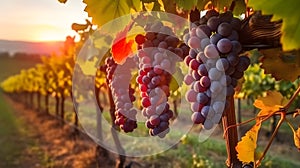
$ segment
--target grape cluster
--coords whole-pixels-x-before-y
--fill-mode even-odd
[[[191,102],[191,109],[193,113],[191,117],[192,121],[196,124],[203,124],[205,129],[211,129],[213,125],[219,123],[219,121],[225,108],[227,107],[228,103],[226,99],[233,96],[235,91],[234,89],[237,85],[237,80],[243,77],[245,71],[250,64],[250,59],[246,56],[239,56],[242,50],[242,46],[239,42],[239,31],[241,28],[241,22],[238,18],[234,18],[232,13],[229,11],[221,14],[214,10],[210,10],[199,20],[198,25],[191,26],[189,33],[184,35],[184,41],[188,44],[191,49],[188,56],[185,58],[185,62],[189,67],[189,72],[185,77],[185,83],[191,86],[191,88],[186,94],[187,101]]]
[[[105,61],[107,67],[106,70],[107,75],[107,79],[111,93],[114,98],[115,109],[115,115],[116,117],[114,122],[117,125],[125,132],[132,132],[137,126],[136,118],[137,110],[133,108],[133,106],[132,102],[134,102],[136,98],[135,99],[134,92],[135,90],[130,86],[131,74],[131,69],[134,68],[135,64],[131,58],[128,58],[125,63],[121,65],[117,65],[113,59],[112,57],[107,57]]]
[[[185,44],[179,45],[179,39],[175,35],[170,27],[164,26],[162,22],[157,22],[153,24],[145,26],[146,35],[138,34],[135,38],[135,40],[138,45],[138,51],[137,55],[139,62],[139,72],[136,79],[139,85],[139,88],[141,92],[142,101],[141,102],[143,107],[142,114],[147,118],[146,125],[149,129],[149,134],[153,136],[157,135],[162,138],[169,132],[169,120],[173,117],[173,113],[168,103],[168,98],[170,95],[170,90],[169,85],[172,79],[172,75],[176,70],[176,64],[183,56],[188,54],[189,47]],[[173,57],[175,53],[177,56]]]

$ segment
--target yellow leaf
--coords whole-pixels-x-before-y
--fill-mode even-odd
[[[298,149],[300,152],[300,125],[297,130],[292,132],[294,132],[294,141],[295,145]]]
[[[237,155],[237,156],[240,161],[248,163],[250,162],[254,162],[256,157],[256,153],[255,151],[257,146],[256,141],[257,143],[257,138],[259,130],[261,126],[261,124],[262,123],[258,122],[248,131],[247,132],[245,136],[243,136],[240,142],[239,141],[236,147]]]
[[[257,116],[264,116],[272,113],[277,111],[284,106],[284,105],[288,100],[281,95],[282,94],[276,91],[268,91],[266,96],[265,97],[261,97],[255,100],[254,104],[253,105],[258,108],[261,109]]]

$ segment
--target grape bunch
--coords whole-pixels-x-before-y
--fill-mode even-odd
[[[192,86],[186,94],[187,101],[191,102],[191,109],[193,113],[191,117],[192,121],[196,124],[203,124],[204,129],[210,129],[219,122],[223,112],[229,104],[227,98],[233,96],[235,91],[234,89],[237,85],[237,80],[243,77],[245,71],[250,64],[250,59],[246,56],[240,56],[242,49],[242,47],[239,41],[239,32],[241,28],[241,21],[233,16],[232,12],[228,11],[224,13],[219,13],[214,10],[209,10],[205,16],[201,17],[197,25],[193,24],[190,29],[189,33],[184,35],[184,41],[191,48],[189,54],[184,60],[189,69],[189,73],[186,75],[184,80],[186,84]]]
[[[111,91],[112,96],[114,97],[115,111],[115,115],[116,117],[114,123],[119,126],[125,132],[132,132],[137,126],[136,118],[137,110],[133,108],[133,103],[136,99],[134,95],[135,90],[130,86],[131,74],[131,69],[135,67],[135,63],[132,58],[128,58],[124,64],[120,65],[116,64],[112,57],[108,57],[105,61],[107,68],[106,67],[107,78],[108,84]]]
[[[172,74],[176,71],[176,63],[186,55],[188,54],[189,47],[185,44],[179,45],[180,41],[175,35],[170,27],[162,25],[164,24],[158,21],[151,25],[147,24],[144,28],[146,32],[145,35],[139,34],[135,37],[135,40],[138,45],[138,51],[137,55],[139,64],[139,71],[136,79],[138,83],[142,98],[141,102],[143,107],[142,114],[147,118],[146,125],[149,129],[149,135],[163,137],[169,132],[169,121],[173,116],[173,112],[170,108],[168,101],[168,97],[170,96],[170,90],[169,86],[172,78]]]

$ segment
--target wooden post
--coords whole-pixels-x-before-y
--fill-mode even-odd
[[[242,167],[242,163],[238,160],[237,155],[235,148],[238,142],[238,140],[237,127],[233,127],[228,130],[224,137],[226,141],[227,156],[226,164],[228,168],[240,168]],[[229,107],[225,109],[225,111],[222,118],[224,132],[229,126],[237,124],[236,123],[235,108],[234,103],[234,99],[235,98],[231,97],[229,99]]]

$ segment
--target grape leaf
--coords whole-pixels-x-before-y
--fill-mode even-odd
[[[300,38],[300,11],[299,9],[300,1],[292,0],[278,0],[275,2],[267,0],[249,0],[248,5],[252,7],[256,10],[262,10],[263,14],[273,14],[273,19],[271,20],[278,20],[282,19],[283,20],[283,24],[281,28],[282,32],[281,41],[283,49],[284,50],[286,51],[300,48],[300,42],[299,44]]]
[[[298,64],[300,57],[299,59],[300,56],[296,55],[288,55],[286,54],[278,48],[274,49],[271,49],[261,50],[263,56],[261,60],[262,64],[262,68],[265,69],[265,72],[270,74],[277,80],[282,80],[280,79],[291,81],[295,81],[298,77],[300,74],[300,65]]]
[[[237,155],[237,156],[240,161],[249,163],[250,162],[254,162],[256,158],[256,154],[255,149],[256,151],[257,143],[256,145],[258,133],[261,127],[261,122],[258,122],[243,136],[240,142],[239,141],[236,147]]]
[[[96,0],[83,0],[83,2],[87,5],[85,9],[89,16],[93,18],[93,23],[99,25],[97,26],[101,26],[110,21],[114,19],[125,15],[130,14],[132,8],[136,11],[140,11],[141,9],[139,0],[100,0],[102,1]]]
[[[117,34],[115,39],[114,39],[111,51],[113,57],[115,62],[118,64],[123,64],[128,56],[133,53],[134,40],[128,40],[127,38],[127,34],[128,32],[131,28],[133,24],[133,22],[131,22],[123,30],[118,33]]]
[[[300,125],[296,131],[293,130],[294,134],[294,141],[295,145],[298,149],[300,152]]]
[[[276,91],[268,91],[267,94],[267,96],[256,99],[253,105],[261,110],[258,114],[257,116],[259,117],[261,116],[265,116],[277,111],[281,108],[283,107],[283,106],[288,100],[281,95],[282,94]]]

